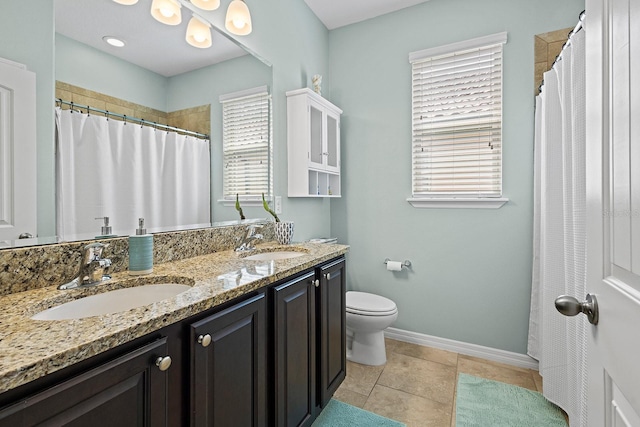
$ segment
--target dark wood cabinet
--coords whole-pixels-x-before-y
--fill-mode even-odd
[[[345,262],[342,258],[321,266],[306,274],[272,288],[273,300],[273,334],[274,348],[273,353],[275,400],[274,426],[310,426],[323,407],[327,404],[346,376]]]
[[[315,272],[310,272],[300,277],[282,284],[273,288],[274,329],[275,399],[275,426],[310,426],[316,417],[316,359]]]
[[[264,292],[191,324],[191,352],[192,356],[191,383],[191,426],[266,426],[266,342],[265,321],[266,309]]]
[[[0,426],[10,427],[43,425],[54,426],[116,426],[120,427],[133,426],[167,426],[167,408],[168,386],[167,372],[156,365],[157,362],[166,368],[167,338],[163,338],[140,348],[20,401],[0,411]]]
[[[317,341],[318,367],[319,406],[324,408],[346,376],[346,293],[345,260],[341,259],[317,268],[317,274],[319,282],[317,289],[317,314],[318,329]]]

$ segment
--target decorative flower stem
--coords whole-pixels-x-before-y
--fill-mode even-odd
[[[239,199],[239,195],[237,193],[236,195],[236,199],[235,208],[239,213],[241,221],[245,219],[242,209],[240,205]]]
[[[274,217],[275,221],[276,222],[280,222],[280,220],[274,211],[271,209],[270,208],[265,198],[264,193],[262,193],[262,197],[263,205],[264,209]]]

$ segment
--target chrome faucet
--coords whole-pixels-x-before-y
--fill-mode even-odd
[[[107,280],[112,279],[110,275],[106,273],[106,269],[111,266],[111,260],[106,258],[102,258],[102,252],[109,245],[101,243],[94,243],[84,246],[78,276],[69,282],[59,286],[58,289],[71,289],[83,286],[88,286],[97,284]]]
[[[263,235],[256,232],[262,228],[262,225],[258,225],[252,224],[247,227],[247,231],[245,236],[240,245],[236,247],[235,251],[240,252],[254,250],[255,248],[253,245],[255,240],[263,239]]]

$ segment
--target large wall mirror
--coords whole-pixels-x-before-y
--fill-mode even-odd
[[[173,27],[159,23],[150,14],[151,0],[141,0],[127,7],[112,0],[55,0],[55,64],[56,96],[87,105],[99,98],[96,106],[118,112],[114,104],[131,103],[121,109],[126,115],[133,105],[147,107],[146,115],[155,121],[157,112],[195,111],[195,116],[182,119],[179,127],[198,132],[204,131],[197,119],[198,114],[208,114],[210,119],[210,218],[213,223],[235,219],[235,210],[216,202],[222,198],[222,109],[219,99],[221,95],[260,86],[271,86],[272,76],[271,67],[249,53],[241,46],[212,27],[212,47],[202,49],[191,46],[185,40],[186,28],[192,16],[192,10],[182,6],[182,23]],[[61,241],[58,237],[39,234],[39,239],[29,243],[37,244]],[[104,41],[110,35],[124,41],[124,47],[114,47]],[[96,235],[100,234],[101,221],[93,219],[95,212],[87,212],[87,220],[95,221]],[[110,178],[96,173],[91,179],[101,180]],[[115,233],[121,235],[133,233],[136,224],[131,224],[127,233]],[[222,6],[216,13],[226,13]],[[50,106],[54,110],[54,99]],[[52,216],[57,212],[46,212]]]

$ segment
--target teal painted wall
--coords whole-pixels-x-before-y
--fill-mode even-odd
[[[24,64],[28,70],[36,73],[37,167],[37,182],[38,236],[45,237],[55,236],[55,220],[51,213],[55,211],[55,173],[54,150],[54,119],[53,100],[55,93],[54,81],[52,77],[54,72],[54,25],[53,2],[49,0],[39,0],[26,2],[2,0],[0,16],[0,57]]]
[[[55,79],[60,81],[142,105],[162,111],[167,111],[167,99],[168,79],[158,74],[74,40],[60,34],[55,35]]]
[[[332,234],[351,245],[348,273],[348,288],[377,293],[393,299],[398,304],[399,314],[395,327],[407,330],[524,354],[526,350],[530,297],[532,243],[533,109],[534,35],[575,25],[584,5],[584,0],[555,1],[471,0],[431,0],[426,3],[330,32],[330,79],[332,100],[342,108],[342,146],[343,198],[331,203]],[[508,41],[504,49],[503,159],[504,195],[511,200],[499,210],[463,209],[415,209],[406,200],[411,194],[411,74],[408,56],[410,52],[491,34],[508,31]],[[399,273],[386,271],[382,260],[388,257],[394,260],[411,260],[413,269]]]

